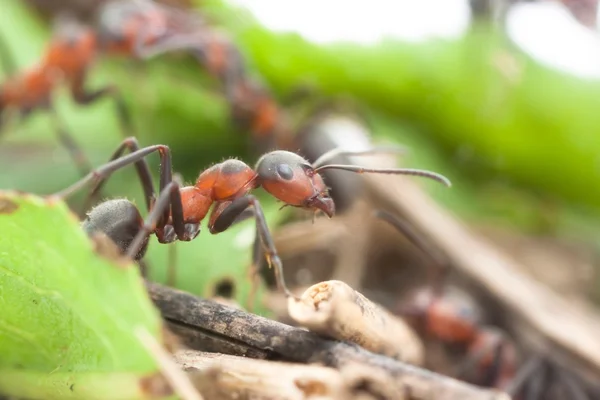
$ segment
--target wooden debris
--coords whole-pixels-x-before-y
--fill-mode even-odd
[[[302,295],[300,301],[290,298],[288,302],[289,314],[296,322],[314,332],[340,340],[346,340],[357,344],[368,350],[381,354],[412,364],[421,365],[424,357],[423,346],[418,337],[406,323],[381,307],[375,304],[343,282],[339,281],[327,281],[312,286]]]
[[[216,352],[234,355],[272,359],[302,363],[314,363],[342,370],[349,366],[358,364],[407,387],[408,400],[505,400],[510,399],[506,394],[491,390],[482,389],[384,356],[369,352],[355,344],[330,340],[300,328],[293,327],[167,287],[149,282],[147,286],[151,297],[174,332],[178,333],[185,344],[192,345],[198,350]]]
[[[345,390],[342,378],[339,372],[332,368],[318,366],[249,359],[249,358],[187,350],[175,353],[175,359],[190,376],[196,387],[206,398],[215,399],[237,399],[241,398],[264,399],[300,400],[309,399],[341,399],[350,398],[349,393]]]

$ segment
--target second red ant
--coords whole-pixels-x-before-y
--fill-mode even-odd
[[[135,206],[126,200],[110,200],[97,206],[91,213],[84,225],[88,231],[98,230],[104,232],[132,259],[139,259],[143,256],[150,235],[154,234],[160,243],[170,243],[176,240],[191,241],[199,234],[201,221],[206,217],[212,207],[208,224],[209,231],[214,234],[226,231],[247,209],[251,208],[255,216],[257,233],[254,249],[263,249],[254,252],[253,265],[257,265],[263,255],[274,269],[278,288],[288,296],[292,295],[284,282],[282,264],[276,250],[259,201],[249,192],[261,187],[285,205],[323,212],[331,218],[335,213],[335,205],[319,172],[329,169],[336,169],[359,173],[375,173],[423,176],[450,186],[450,182],[443,176],[433,172],[415,169],[393,168],[388,169],[363,167],[352,165],[326,164],[332,157],[342,154],[370,154],[383,151],[377,148],[361,151],[342,151],[337,149],[325,154],[312,164],[297,154],[285,151],[274,151],[261,156],[254,169],[243,162],[235,159],[230,159],[214,165],[200,173],[193,186],[183,186],[173,179],[170,147],[163,145],[154,145],[140,149],[135,138],[128,138],[121,144],[108,163],[99,167],[77,182],[52,197],[64,198],[93,183],[92,195],[112,173],[130,164],[134,164],[143,187],[146,203],[150,212],[144,222]],[[159,191],[156,195],[145,156],[158,152],[161,162]],[[133,153],[122,156],[127,149]]]
[[[9,55],[6,43],[0,42],[4,67],[12,75],[0,87],[0,119],[8,109],[17,109],[23,119],[36,110],[49,110],[53,118],[60,143],[68,150],[83,175],[90,171],[91,166],[72,136],[58,117],[52,103],[52,97],[57,88],[64,84],[69,88],[71,96],[78,104],[87,105],[109,95],[115,102],[118,116],[123,132],[132,133],[132,120],[126,104],[119,91],[115,86],[109,85],[93,90],[86,89],[85,85],[89,70],[99,55],[118,55],[133,58],[142,58],[146,47],[156,45],[161,40],[177,33],[186,26],[183,22],[192,20],[188,17],[184,18],[184,13],[171,8],[168,14],[163,11],[166,7],[159,7],[150,2],[132,2],[119,0],[105,4],[99,16],[97,25],[94,29],[64,16],[57,20],[55,31],[40,61],[28,70],[15,74],[14,67],[8,59]]]
[[[376,211],[375,216],[389,223],[405,236],[413,245],[429,256],[437,268],[434,274],[430,277],[434,285],[418,290],[400,307],[399,314],[406,318],[421,333],[450,347],[458,348],[466,353],[466,360],[459,369],[457,378],[468,378],[474,384],[501,389],[516,399],[531,400],[540,400],[548,397],[548,393],[558,386],[559,398],[568,398],[586,400],[591,399],[575,376],[553,364],[550,360],[540,356],[533,356],[517,369],[517,347],[507,334],[498,328],[483,324],[481,311],[473,298],[453,287],[443,287],[449,268],[449,262],[437,249],[430,245],[405,222],[392,214],[382,211]]]
[[[475,368],[477,376],[475,380],[477,384],[492,387],[503,387],[515,377],[517,356],[515,347],[500,330],[482,324],[480,312],[471,299],[460,292],[442,286],[448,271],[448,263],[445,258],[418,235],[408,224],[391,214],[383,211],[377,211],[375,216],[389,223],[406,237],[414,245],[433,260],[437,268],[437,274],[431,277],[435,285],[417,290],[401,308],[400,314],[410,320],[417,329],[426,335],[448,345],[463,347],[467,354],[467,364],[472,364]]]

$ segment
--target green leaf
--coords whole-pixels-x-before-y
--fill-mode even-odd
[[[0,192],[0,374],[0,392],[32,398],[55,399],[83,398],[88,399],[130,399],[149,398],[149,393],[144,391],[144,383],[158,372],[157,365],[135,335],[134,330],[140,328],[145,329],[158,339],[161,332],[161,319],[148,297],[139,272],[135,265],[99,256],[94,249],[99,242],[90,240],[80,228],[79,223],[63,202],[50,202],[42,198],[10,192]]]

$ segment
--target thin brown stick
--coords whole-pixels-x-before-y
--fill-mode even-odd
[[[288,308],[290,316],[299,324],[314,332],[340,340],[346,340],[357,344],[368,350],[394,358],[415,365],[422,365],[424,357],[424,351],[423,346],[418,337],[409,326],[400,319],[374,303],[358,292],[343,282],[334,280],[320,283],[312,286],[302,294],[300,301],[293,299],[288,300]]]
[[[314,333],[280,323],[160,285],[147,283],[151,297],[171,326],[178,328],[177,332],[185,343],[190,344],[190,336],[197,350],[207,351],[205,342],[198,338],[203,337],[210,341],[211,351],[239,355],[257,353],[267,358],[303,363],[317,363],[327,366],[340,369],[357,363],[377,370],[407,385],[411,394],[409,399],[432,400],[507,400],[507,395],[495,391],[483,389],[370,352],[354,344],[326,339]]]

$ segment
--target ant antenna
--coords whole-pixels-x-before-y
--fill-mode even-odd
[[[391,154],[404,154],[408,152],[407,148],[396,146],[376,146],[369,149],[361,150],[348,150],[338,147],[326,152],[320,156],[317,160],[312,163],[312,168],[317,168],[321,167],[325,163],[330,161],[336,157],[342,155],[349,155],[356,156],[361,155],[390,153]]]
[[[390,174],[407,175],[425,177],[441,183],[448,187],[451,187],[451,183],[449,179],[440,174],[430,171],[417,169],[399,168],[392,168],[388,169],[384,168],[371,168],[351,165],[331,164],[324,165],[315,169],[315,173],[328,169],[336,169],[349,171],[361,174],[364,173],[375,173]]]

